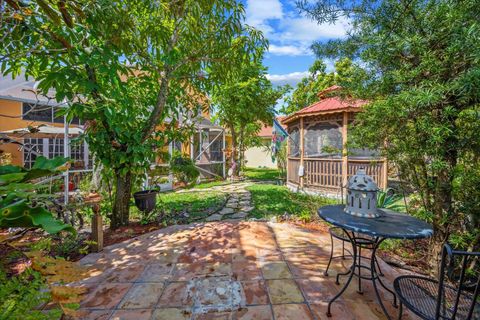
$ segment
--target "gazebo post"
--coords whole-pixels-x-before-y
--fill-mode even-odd
[[[300,178],[300,187],[303,188],[304,186],[304,177],[305,173],[304,162],[304,119],[302,116],[300,119],[300,166],[302,174],[299,178]]]
[[[380,183],[380,186],[384,189],[388,188],[387,187],[388,179],[388,160],[385,156],[383,163],[382,180]]]
[[[286,179],[285,184],[287,185],[289,181],[290,162],[290,142],[290,138],[287,138],[286,141],[287,145],[286,146]],[[278,162],[277,163],[278,165]]]
[[[342,180],[342,184],[341,188],[342,188],[347,185],[348,179],[348,152],[347,148],[348,128],[348,112],[343,111],[342,130]]]

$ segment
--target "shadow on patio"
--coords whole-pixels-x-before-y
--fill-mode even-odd
[[[290,224],[255,222],[218,222],[212,223],[170,227],[121,243],[108,247],[101,253],[88,255],[80,262],[97,270],[91,277],[82,283],[90,289],[81,304],[81,319],[163,319],[167,320],[184,319],[296,319],[328,319],[325,315],[328,301],[342,287],[335,284],[336,271],[343,272],[350,266],[350,260],[337,260],[332,264],[328,278],[323,275],[330,252],[330,237],[323,232],[308,230]],[[352,284],[344,295],[333,304],[332,319],[384,319],[369,281],[362,281],[363,294],[356,293],[356,285]],[[401,273],[380,261],[387,284]],[[392,297],[382,291],[383,298],[391,315],[396,315],[397,311],[392,305]],[[407,313],[403,319],[412,319]],[[336,248],[340,249],[341,245],[336,243]]]

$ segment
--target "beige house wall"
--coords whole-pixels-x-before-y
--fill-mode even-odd
[[[277,169],[277,164],[272,161],[270,152],[268,152],[266,147],[251,147],[245,151],[246,167],[255,168],[262,167],[273,168]],[[263,139],[263,145],[270,145],[271,140],[271,138]]]

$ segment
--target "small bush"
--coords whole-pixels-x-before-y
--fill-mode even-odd
[[[200,174],[199,170],[195,166],[193,160],[187,157],[183,157],[182,155],[178,154],[174,154],[170,161],[170,168],[172,172],[178,181],[184,183],[188,185],[195,183]]]

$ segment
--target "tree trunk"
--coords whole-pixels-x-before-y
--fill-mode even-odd
[[[239,145],[239,158],[240,168],[243,168],[245,165],[244,160],[245,162],[244,151],[245,153],[244,142],[244,132],[243,128],[241,128],[239,138],[240,138]]]
[[[124,175],[120,173],[120,170],[115,170],[115,174],[116,184],[114,201],[113,210],[111,218],[111,222],[110,226],[113,230],[121,226],[127,226],[129,222],[129,206],[131,194],[132,184],[132,176],[130,170]]]

